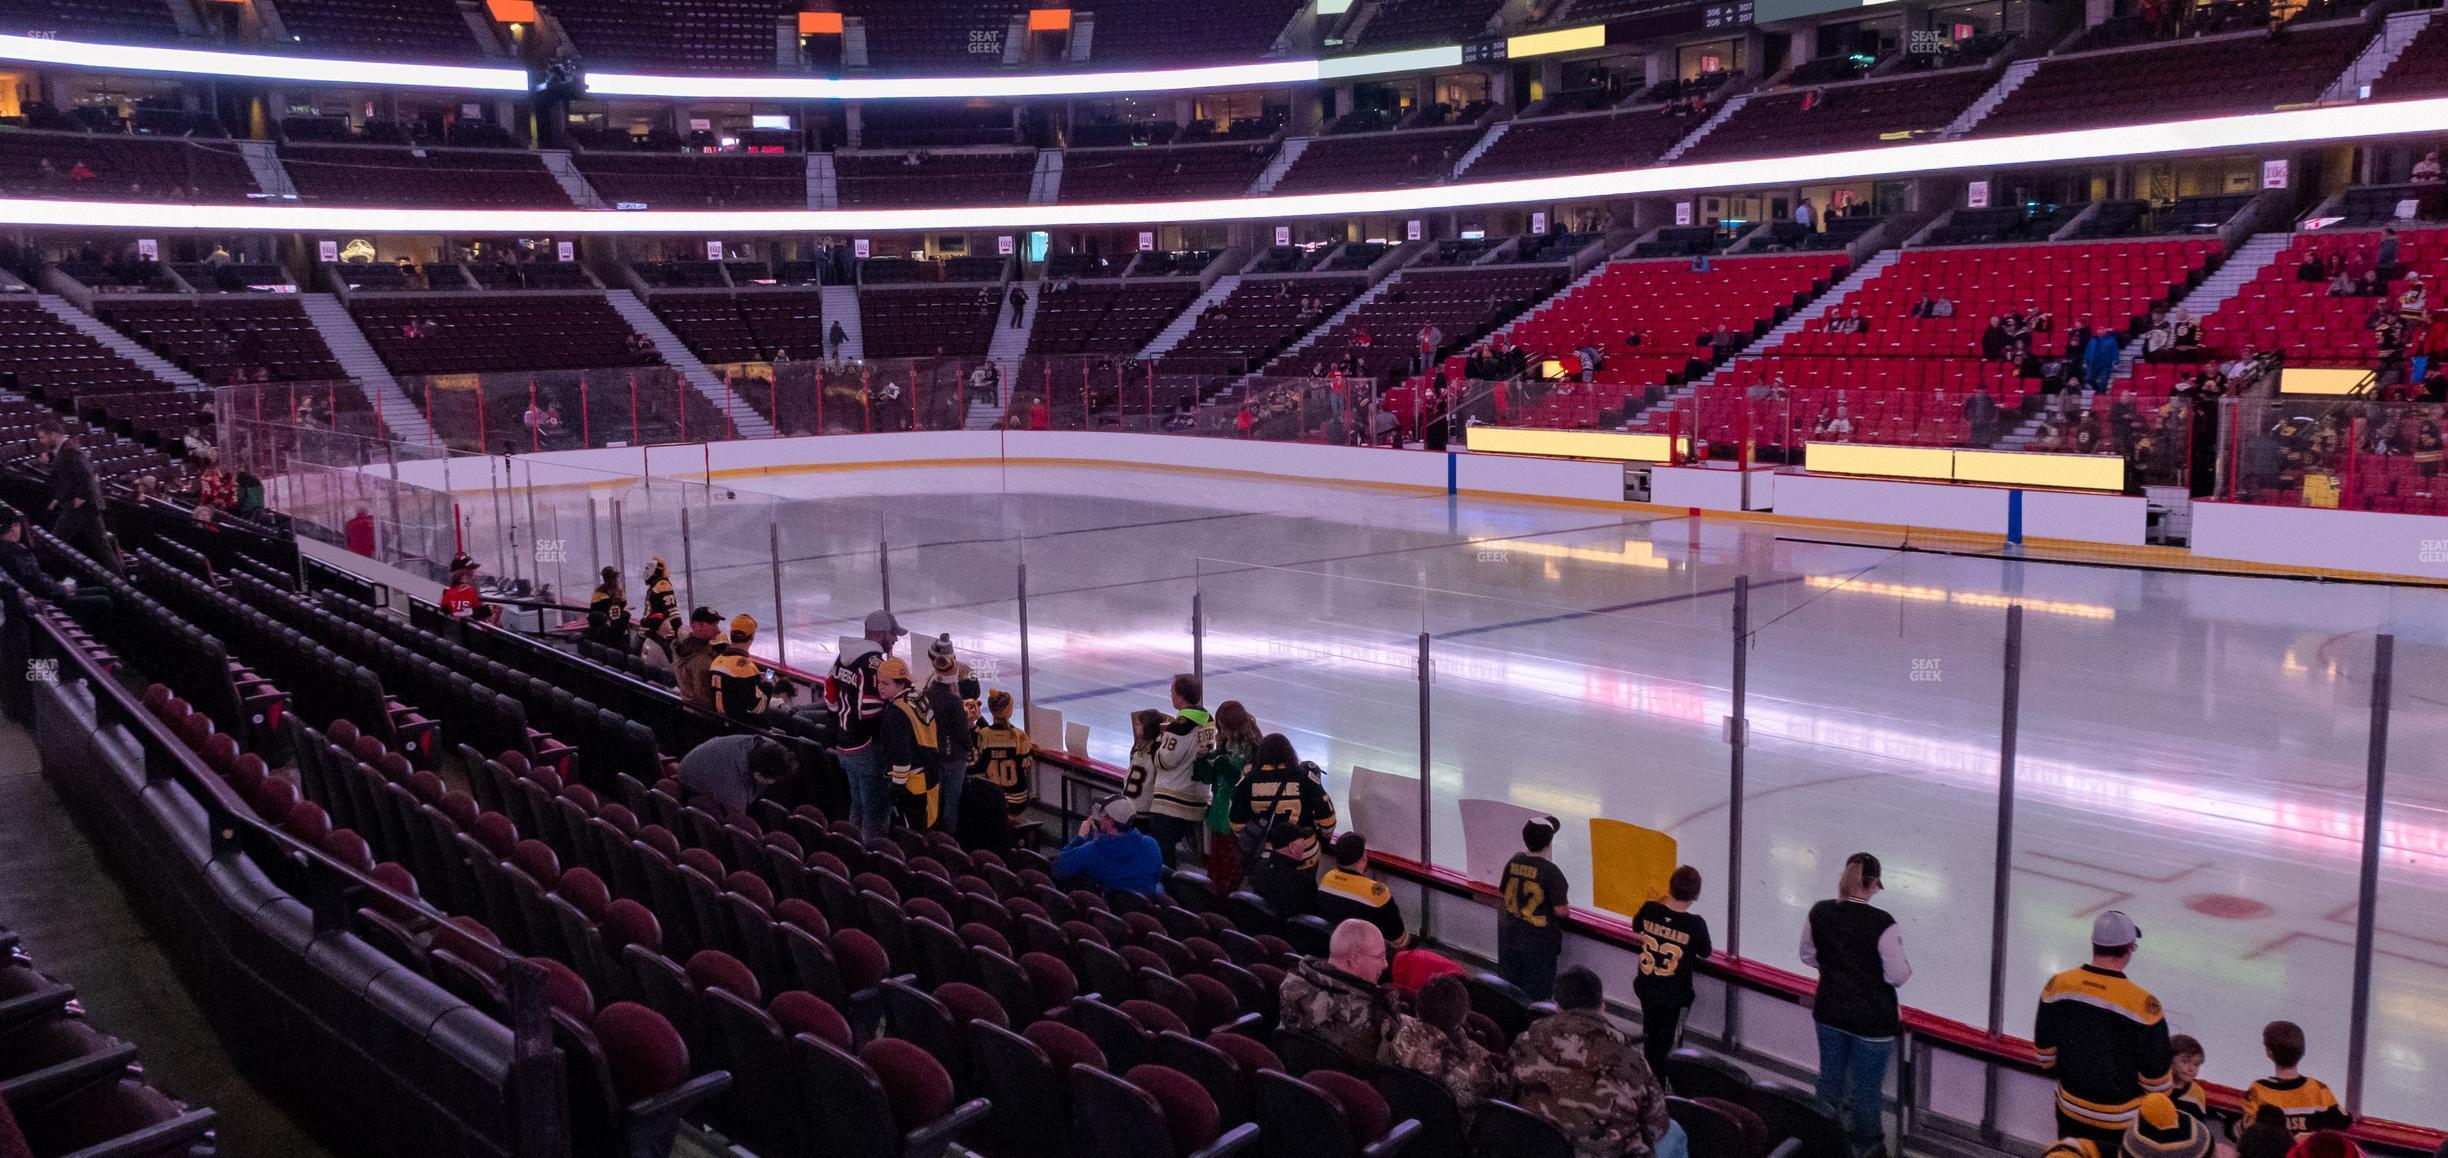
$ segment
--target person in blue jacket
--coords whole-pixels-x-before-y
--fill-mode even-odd
[[[1057,855],[1053,874],[1058,883],[1081,882],[1100,890],[1154,894],[1162,891],[1162,855],[1155,839],[1131,827],[1138,811],[1127,796],[1116,796],[1093,809],[1075,836]]]
[[[2094,332],[2087,344],[2082,357],[2084,382],[2092,391],[2103,391],[2114,373],[2121,349],[2118,335],[2111,330],[2104,329]]]

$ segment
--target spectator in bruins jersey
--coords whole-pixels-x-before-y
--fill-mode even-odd
[[[939,635],[928,648],[930,670],[919,692],[931,706],[938,730],[937,782],[939,787],[941,821],[946,828],[957,828],[964,809],[964,790],[974,742],[973,729],[981,688],[969,665],[959,660],[948,633]]]
[[[1168,869],[1174,865],[1179,844],[1195,841],[1211,799],[1209,786],[1197,776],[1196,761],[1216,746],[1217,729],[1211,716],[1201,705],[1204,686],[1196,674],[1185,673],[1174,676],[1171,686],[1172,715],[1161,723],[1149,764],[1151,783],[1143,822],[1161,847]]]
[[[676,594],[669,577],[667,566],[661,556],[652,556],[644,579],[645,601],[645,614],[651,616],[659,613],[676,620],[679,612]]]
[[[718,645],[708,671],[708,684],[716,709],[733,720],[751,721],[761,716],[768,705],[771,687],[767,674],[750,655],[749,648],[753,641],[757,625],[752,617],[742,614],[731,620],[727,642]]]
[[[2171,1070],[2172,1080],[2170,1096],[2180,1110],[2206,1123],[2212,1121],[2205,1089],[2197,1079],[2206,1057],[2204,1049],[2198,1040],[2190,1035],[2177,1034],[2170,1037],[2172,1056]]]
[[[1314,767],[1300,761],[1288,739],[1278,732],[1262,738],[1251,768],[1236,791],[1231,813],[1231,824],[1246,854],[1265,846],[1265,834],[1279,824],[1312,830],[1321,841],[1332,835],[1338,823],[1333,802],[1319,782]],[[1318,864],[1314,846],[1302,867],[1314,872]]]
[[[908,665],[897,657],[885,657],[877,667],[875,684],[885,703],[875,722],[876,761],[893,788],[893,803],[911,828],[923,831],[936,825],[941,793],[936,782],[938,728],[929,703],[916,694]]]
[[[1034,745],[1026,732],[1012,723],[1013,699],[1007,691],[996,689],[985,697],[989,720],[975,730],[970,777],[991,790],[965,794],[960,824],[963,845],[1001,850],[1010,847],[1014,831],[1027,826],[1026,810],[1033,794]]]
[[[2345,1130],[2352,1122],[2332,1092],[2324,1083],[2301,1073],[2298,1068],[2307,1050],[2305,1033],[2297,1023],[2281,1020],[2268,1023],[2261,1034],[2266,1054],[2275,1068],[2273,1076],[2257,1079],[2244,1091],[2241,1108],[2243,1120],[2252,1120],[2261,1105],[2276,1106],[2284,1115],[2288,1134],[2298,1137],[2321,1130]]]
[[[2173,1046],[2159,999],[2128,979],[2126,972],[2137,950],[2140,930],[2124,912],[2110,910],[2094,919],[2091,962],[2051,977],[2040,996],[2034,1038],[2042,1067],[2055,1075],[2058,1086],[2056,1109],[2060,1136],[2092,1139],[2106,1152],[2121,1144],[2146,1095],[2167,1092],[2173,1084]]]
[[[1523,829],[1524,850],[1508,860],[1501,881],[1501,904],[1498,931],[1498,972],[1534,1001],[1549,1000],[1553,994],[1562,939],[1562,921],[1569,891],[1565,877],[1548,856],[1561,822],[1550,815],[1531,819]]]
[[[1641,967],[1633,986],[1641,1009],[1645,1056],[1654,1071],[1662,1071],[1664,1058],[1678,1047],[1686,1015],[1695,998],[1692,976],[1696,962],[1707,959],[1714,951],[1706,921],[1690,911],[1700,894],[1703,879],[1696,868],[1684,864],[1671,873],[1666,898],[1645,901],[1633,920],[1643,942]]]
[[[2211,1133],[2201,1121],[2183,1112],[2163,1093],[2151,1093],[2138,1103],[2133,1120],[2121,1136],[2120,1152],[2123,1158],[2209,1158],[2214,1146]]]
[[[1389,944],[1399,949],[1410,943],[1404,919],[1389,889],[1369,872],[1369,851],[1365,838],[1357,832],[1345,832],[1334,840],[1330,852],[1335,865],[1318,880],[1314,903],[1317,914],[1330,922],[1352,919],[1366,920],[1379,929]]]
[[[1259,852],[1250,865],[1244,882],[1247,890],[1260,897],[1278,918],[1285,919],[1315,913],[1318,891],[1315,864],[1318,844],[1314,830],[1285,823],[1277,823],[1267,829],[1267,846]]]
[[[594,643],[624,651],[629,650],[630,611],[618,568],[606,565],[601,572],[601,583],[591,592],[585,638]]]

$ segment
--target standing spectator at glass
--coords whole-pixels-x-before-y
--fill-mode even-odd
[[[1856,1157],[1880,1152],[1884,1146],[1883,1084],[1901,1021],[1897,989],[1912,976],[1895,917],[1869,903],[1883,888],[1879,859],[1866,851],[1847,857],[1835,898],[1818,902],[1809,912],[1800,945],[1802,963],[1819,971],[1820,978],[1813,1005],[1820,1059],[1816,1096],[1822,1109],[1843,1119]]]
[[[1508,860],[1501,879],[1501,906],[1498,929],[1498,971],[1504,979],[1522,990],[1533,1001],[1549,1000],[1553,995],[1562,934],[1562,920],[1568,900],[1568,882],[1548,855],[1561,822],[1550,815],[1531,819],[1523,828],[1523,850]]]

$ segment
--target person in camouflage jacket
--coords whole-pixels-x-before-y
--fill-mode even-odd
[[[1469,991],[1459,975],[1449,974],[1436,976],[1420,989],[1416,1002],[1417,1015],[1400,1015],[1379,1053],[1379,1063],[1405,1068],[1439,1080],[1452,1095],[1466,1119],[1492,1098],[1503,1096],[1506,1090],[1505,1060],[1465,1034],[1463,1025],[1470,1010]]]
[[[1513,1043],[1509,1067],[1518,1105],[1550,1120],[1572,1139],[1578,1158],[1649,1158],[1670,1124],[1664,1092],[1634,1040],[1611,1023],[1604,1011],[1602,986],[1595,973],[1577,966],[1558,977],[1555,994],[1560,1013],[1533,1023]]]
[[[1312,1034],[1335,1046],[1358,1067],[1373,1065],[1392,1026],[1397,1012],[1390,991],[1377,983],[1388,965],[1384,936],[1370,923],[1356,919],[1344,921],[1333,930],[1328,960],[1303,959],[1295,964],[1280,988],[1281,1027]]]

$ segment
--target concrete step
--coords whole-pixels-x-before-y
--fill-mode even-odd
[[[1010,310],[1008,299],[1002,304],[988,351],[989,360],[995,368],[1001,382],[1009,383],[1017,381],[1044,294],[1043,283],[1027,283],[1022,287],[1028,294],[1019,326],[1010,325]]]
[[[574,204],[581,208],[600,209],[605,207],[605,202],[576,166],[572,154],[566,150],[543,150],[538,153],[539,158]]]
[[[1680,140],[1660,157],[1659,164],[1672,163],[1702,140],[1718,126],[1726,121],[1747,104],[1749,93],[1730,99],[1695,130]]]
[[[1514,122],[1509,119],[1495,124],[1457,161],[1451,176],[1459,178],[1489,150],[1503,136]]]
[[[1138,355],[1139,360],[1148,361],[1159,358],[1176,346],[1194,329],[1201,315],[1213,305],[1224,300],[1243,281],[1239,274],[1221,276],[1161,330]]]
[[[1280,147],[1277,154],[1254,182],[1248,193],[1252,196],[1261,196],[1271,193],[1275,186],[1309,146],[1312,138],[1302,137],[1287,138]]]
[[[264,193],[276,197],[294,199],[297,195],[294,184],[279,159],[275,143],[268,141],[239,141],[237,146],[258,186]]]
[[[830,152],[810,153],[806,161],[807,208],[814,210],[830,210],[838,207],[838,188],[834,157]]]
[[[418,402],[410,397],[372,347],[360,327],[335,295],[328,293],[300,293],[301,306],[344,371],[358,383],[377,413],[385,432],[400,441],[427,445],[438,441]]]
[[[203,389],[206,385],[193,374],[181,368],[77,307],[65,298],[55,294],[37,294],[37,300],[47,312],[66,324],[94,339],[106,348],[171,384],[188,389]]]
[[[1635,428],[1655,420],[1669,408],[1692,398],[1699,387],[1712,384],[1725,368],[1746,357],[1769,352],[1787,336],[1802,329],[1808,322],[1822,316],[1837,303],[1880,274],[1900,257],[1901,250],[1885,250],[1874,255],[1857,266],[1844,278],[1756,340],[1742,348],[1701,377],[1678,388],[1632,417],[1628,424]]]
[[[828,339],[833,326],[838,322],[845,332],[845,340],[838,352],[828,350],[828,354],[844,361],[864,361],[861,309],[856,287],[848,285],[826,285],[821,288],[822,311]]]
[[[774,438],[778,433],[771,423],[731,390],[727,382],[711,371],[652,311],[633,290],[608,291],[607,300],[633,329],[651,339],[666,363],[679,372],[692,388],[712,403],[741,438]]]
[[[2252,281],[2281,254],[2293,239],[2292,233],[2280,231],[2254,235],[2226,256],[2214,272],[2176,303],[2171,315],[2177,311],[2189,312],[2197,319],[2208,317]],[[2142,352],[2140,340],[2127,341],[2121,352],[2114,378],[2127,378]]]
[[[1949,137],[1960,136],[1972,130],[1978,123],[2003,102],[2038,70],[2042,62],[2041,58],[2031,58],[2011,63],[1998,80],[1977,100],[1945,128],[1943,135]]]
[[[2402,55],[2405,49],[2437,15],[2437,10],[2428,9],[2391,14],[2385,22],[2380,35],[2376,36],[2323,93],[2321,104],[2344,103],[2360,100],[2364,90],[2384,74]]]

